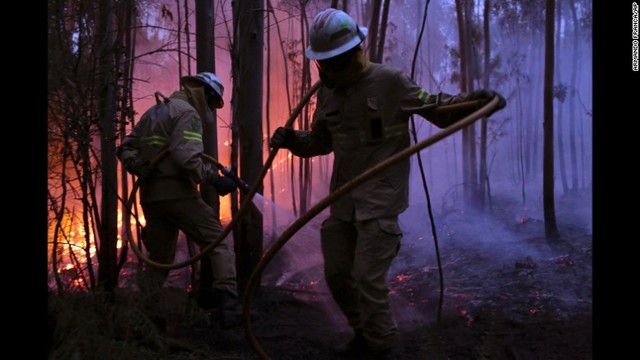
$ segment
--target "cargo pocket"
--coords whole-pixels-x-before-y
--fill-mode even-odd
[[[386,241],[392,242],[394,241],[397,243],[393,246],[394,252],[388,255],[395,256],[399,252],[400,246],[400,241],[402,237],[402,231],[397,221],[397,217],[390,217],[386,218],[381,218],[377,219],[380,230]]]

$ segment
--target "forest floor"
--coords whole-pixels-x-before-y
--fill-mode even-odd
[[[401,249],[389,273],[392,306],[399,331],[394,353],[398,359],[571,359],[575,360],[592,359],[592,269],[591,194],[581,194],[557,199],[556,211],[561,238],[555,242],[546,241],[539,209],[528,209],[511,201],[495,199],[490,216],[477,217],[462,211],[452,210],[436,218],[444,291],[440,302],[440,273],[432,239],[427,221],[420,223],[405,217],[400,220],[405,232]],[[315,252],[301,260],[303,249],[292,249],[276,259],[263,275],[263,285],[251,304],[257,315],[248,332],[242,327],[222,329],[215,317],[211,318],[194,306],[184,290],[167,288],[163,299],[171,298],[162,315],[166,325],[161,332],[144,317],[135,296],[123,295],[112,308],[91,306],[85,311],[80,310],[87,300],[49,299],[51,341],[48,359],[107,359],[259,359],[259,351],[273,359],[341,359],[334,350],[353,336],[329,294],[322,277],[322,263]],[[318,242],[316,223],[309,230],[315,237],[303,236],[309,244]],[[251,334],[255,342],[252,347],[247,335]]]

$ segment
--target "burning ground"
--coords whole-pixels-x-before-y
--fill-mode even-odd
[[[544,224],[539,209],[525,209],[516,202],[496,199],[489,216],[481,216],[453,209],[435,217],[441,259],[444,294],[440,305],[440,277],[428,220],[415,221],[414,214],[404,214],[400,221],[405,231],[402,247],[390,271],[391,298],[399,329],[397,356],[401,359],[592,359],[592,247],[591,224],[577,209],[592,208],[590,195],[557,198],[558,222],[562,239],[554,244],[544,239]],[[216,320],[192,305],[182,289],[168,288],[151,316],[139,307],[141,294],[123,292],[112,308],[91,306],[88,299],[50,299],[50,327],[54,331],[50,359],[70,358],[73,353],[82,358],[101,358],[99,350],[120,358],[155,359],[259,359],[249,344],[243,328],[222,330]],[[322,277],[322,263],[317,254],[319,222],[314,222],[292,238],[265,271],[261,291],[251,304],[259,316],[252,324],[252,332],[263,349],[272,359],[339,359],[333,349],[351,336],[350,331],[329,295]]]

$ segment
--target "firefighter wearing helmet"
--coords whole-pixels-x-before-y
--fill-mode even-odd
[[[223,107],[224,85],[214,73],[203,72],[181,78],[182,90],[176,91],[146,111],[118,148],[117,155],[126,170],[140,179],[140,201],[146,221],[142,234],[142,239],[151,260],[162,264],[173,263],[179,231],[203,248],[215,241],[223,229],[219,219],[219,210],[209,205],[203,200],[198,187],[210,185],[219,196],[224,196],[236,190],[236,182],[218,172],[217,168],[203,161],[203,123],[214,124],[212,110]],[[211,284],[202,284],[209,292],[209,307],[220,308],[220,319],[224,328],[241,324],[242,312],[238,297],[234,251],[229,239],[225,239],[206,255],[213,278]],[[138,284],[143,291],[152,292],[163,286],[169,271],[146,265]],[[165,149],[169,150],[168,154],[160,159],[152,169],[149,164]]]
[[[410,146],[408,123],[412,114],[420,115],[439,128],[447,127],[475,110],[471,109],[448,112],[434,111],[438,106],[479,99],[481,105],[497,96],[501,99],[499,109],[507,104],[495,91],[482,90],[454,95],[430,92],[418,85],[404,73],[387,65],[369,62],[362,46],[368,30],[360,26],[345,12],[331,8],[320,12],[314,17],[310,31],[310,44],[304,54],[316,63],[323,85],[317,92],[317,105],[309,131],[279,127],[271,136],[270,147],[288,149],[296,156],[309,157],[333,153],[334,157],[330,191],[337,189],[375,165]],[[340,350],[348,358],[392,359],[397,327],[390,304],[387,277],[390,266],[400,247],[402,233],[397,217],[408,208],[410,161],[406,159],[385,170],[331,204],[330,214],[321,226],[321,245],[324,261],[324,275],[333,298],[342,311],[355,334],[354,338]]]

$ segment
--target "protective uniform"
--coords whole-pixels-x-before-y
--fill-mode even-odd
[[[406,159],[384,170],[339,199],[331,205],[329,218],[324,221],[321,232],[325,269],[325,276],[334,298],[345,314],[351,327],[362,332],[372,350],[391,348],[396,330],[389,302],[386,276],[392,260],[398,254],[402,233],[396,218],[408,207],[408,185],[410,160]],[[295,131],[295,136],[287,147],[297,156],[306,157],[334,153],[334,159],[330,190],[335,190],[360,174],[410,145],[408,124],[411,113],[421,115],[439,127],[445,127],[462,118],[466,113],[450,113],[439,115],[433,111],[437,106],[467,101],[470,97],[465,93],[455,96],[429,93],[417,85],[403,73],[385,65],[372,63],[351,86],[333,88],[321,87],[317,95],[318,104],[314,114],[310,131]]]
[[[318,13],[314,18],[310,32],[310,44],[305,53],[308,58],[315,60],[323,85],[317,92],[317,105],[309,131],[278,128],[270,140],[270,146],[288,148],[295,156],[306,157],[335,153],[330,191],[335,190],[370,168],[410,146],[408,123],[411,114],[420,115],[442,129],[471,113],[474,109],[436,113],[436,107],[475,99],[488,100],[496,94],[489,90],[453,96],[444,93],[432,94],[417,85],[405,74],[386,65],[370,63],[360,45],[367,33],[367,28],[358,26],[351,17],[342,11],[330,8]],[[362,356],[362,349],[369,358],[387,359],[392,356],[392,348],[397,328],[390,305],[386,278],[392,261],[398,252],[402,235],[397,218],[408,206],[409,159],[405,159],[382,171],[331,204],[330,215],[321,226],[321,239],[325,278],[334,299],[345,315],[356,335],[350,346],[353,356]]]
[[[140,120],[118,148],[118,157],[130,172],[135,173],[135,168],[141,163],[150,162],[164,149],[168,147],[169,153],[158,162],[151,176],[140,182],[140,200],[146,220],[142,238],[151,260],[161,263],[170,263],[174,261],[178,231],[181,230],[202,248],[214,241],[223,230],[219,218],[217,210],[206,204],[199,193],[197,185],[218,177],[217,171],[202,160],[201,156],[203,152],[201,115],[206,115],[205,87],[185,81],[185,91],[176,91],[163,103],[157,104],[144,113]],[[227,238],[207,254],[211,263],[214,276],[213,288],[237,299],[236,272],[233,248]],[[142,284],[152,287],[162,286],[169,272],[149,266],[144,273]]]

